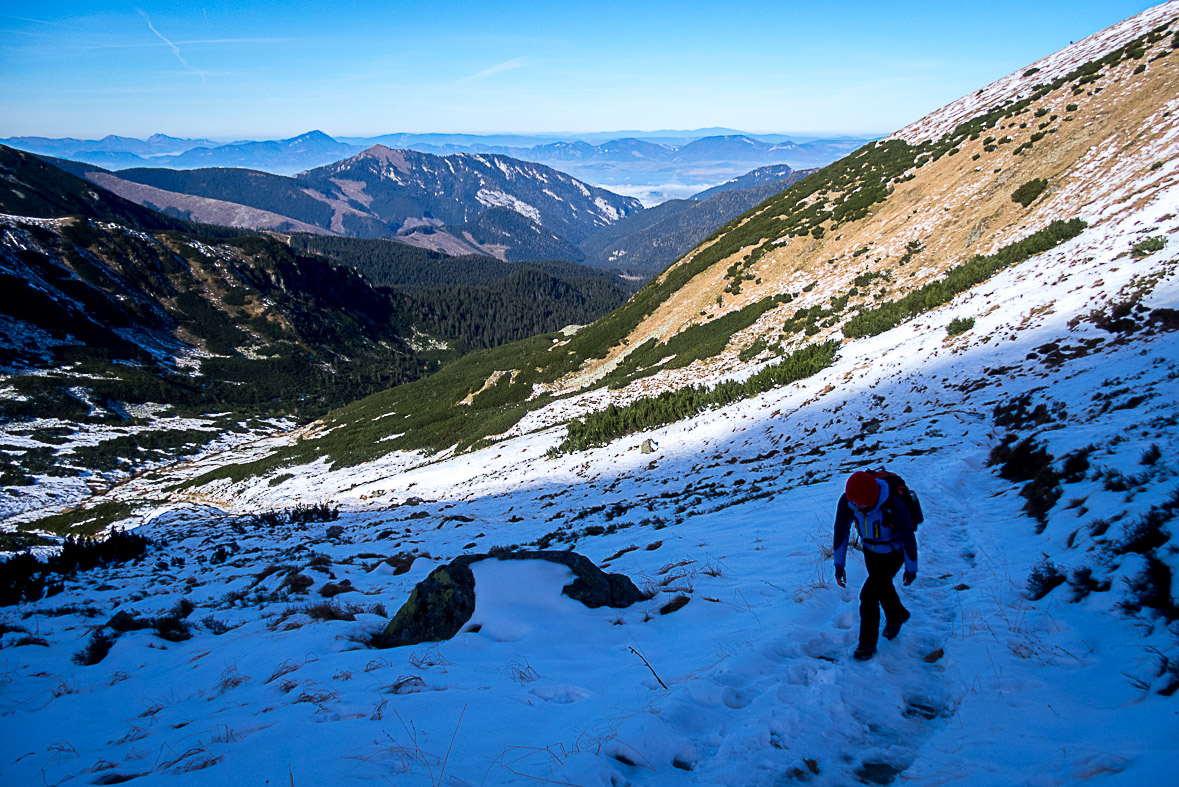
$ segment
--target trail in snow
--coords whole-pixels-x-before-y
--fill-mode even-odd
[[[1000,376],[980,374],[978,357],[951,354],[898,373],[847,359],[831,375],[847,381],[842,394],[802,406],[807,392],[785,390],[658,431],[660,453],[640,459],[628,441],[556,462],[528,460],[510,474],[460,469],[469,456],[382,481],[397,501],[418,493],[420,503],[344,513],[333,537],[325,524],[271,529],[209,509],[164,510],[145,531],[168,545],[147,563],[81,575],[59,596],[0,612],[11,630],[1,636],[7,682],[0,704],[0,726],[14,753],[0,771],[17,783],[135,776],[136,783],[222,784],[228,772],[245,782],[345,783],[378,779],[399,784],[521,784],[544,778],[572,784],[842,784],[893,777],[924,783],[1075,782],[1119,770],[1148,781],[1174,763],[1176,728],[1169,698],[1138,694],[1120,673],[1148,675],[1151,645],[1167,647],[1166,628],[1143,639],[1143,621],[1110,611],[1132,562],[1113,572],[1114,590],[1069,604],[1066,586],[1036,604],[1023,597],[1023,581],[1043,550],[1070,562],[1092,559],[1085,536],[1064,547],[1071,527],[1128,508],[1097,479],[1072,484],[1042,537],[1020,510],[1023,501],[983,463],[999,436],[988,409],[1022,392],[1069,408],[1068,428],[1041,431],[1057,456],[1087,441],[1110,447],[1094,464],[1137,475],[1145,446],[1179,444],[1172,380],[1179,372],[1175,335],[1134,338],[1053,369],[1033,360]],[[587,610],[557,597],[543,577],[479,579],[531,588],[536,601],[522,627],[512,614],[479,612],[509,624],[434,645],[381,651],[352,648],[386,621],[417,580],[466,546],[524,542],[564,526],[604,530],[577,538],[578,550],[658,592],[654,599],[627,610]],[[915,585],[901,592],[914,617],[868,664],[852,661],[862,561],[849,559],[850,588],[835,589],[824,550],[845,471],[865,463],[890,465],[921,491],[928,518],[920,530],[921,572]],[[195,603],[192,640],[169,644],[144,631],[123,634],[105,660],[88,668],[69,663],[94,628],[118,610],[160,615],[183,597]],[[318,621],[307,610],[323,585],[346,581],[354,589],[332,599],[356,610],[355,620]],[[1047,325],[995,347],[988,365],[1010,366],[1057,329]],[[1174,485],[1179,459],[1166,455],[1129,511],[1165,497]],[[307,598],[282,589],[291,572],[313,578]],[[381,557],[401,552],[419,555],[408,572],[400,575]],[[1173,282],[1158,286],[1148,305],[1179,303]],[[535,457],[554,436],[541,433],[514,445]],[[586,461],[593,472],[571,484],[560,474]],[[680,593],[691,601],[669,616],[657,610]],[[1090,516],[1062,507],[1072,497],[1086,497]],[[1122,390],[1107,409],[1092,393]],[[41,636],[48,645],[14,645],[23,636]],[[1116,409],[1137,394],[1149,399],[1134,408]],[[153,565],[175,556],[185,565]],[[225,563],[208,562],[223,547]]]

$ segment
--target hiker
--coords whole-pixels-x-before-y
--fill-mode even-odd
[[[857,471],[848,478],[844,494],[840,497],[834,525],[834,552],[835,578],[840,587],[846,587],[845,562],[849,539],[850,524],[854,520],[862,541],[864,557],[868,575],[860,594],[860,630],[858,646],[853,655],[857,660],[866,660],[875,655],[879,631],[880,609],[883,608],[886,619],[883,636],[891,641],[911,615],[899,598],[892,579],[904,564],[903,585],[908,586],[915,580],[917,569],[917,550],[913,515],[897,490],[891,488],[887,477],[900,478],[892,474]],[[909,497],[908,489],[900,482],[898,486]],[[919,503],[914,507],[920,511]]]

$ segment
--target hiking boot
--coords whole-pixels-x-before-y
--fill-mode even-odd
[[[854,651],[853,656],[856,660],[864,661],[872,658],[876,651],[876,647],[870,647],[860,646]]]
[[[883,637],[889,640],[895,639],[904,623],[911,617],[911,613],[906,611],[904,617],[894,621],[888,621],[885,626],[882,633]]]

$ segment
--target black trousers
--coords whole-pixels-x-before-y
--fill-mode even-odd
[[[878,641],[881,607],[887,620],[903,620],[908,616],[908,612],[901,602],[893,583],[893,579],[904,563],[903,552],[898,550],[893,552],[881,554],[865,551],[864,556],[868,575],[860,594],[860,627],[859,646],[863,648],[874,649]]]

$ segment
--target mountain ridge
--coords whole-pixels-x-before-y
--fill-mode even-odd
[[[161,210],[201,221],[285,232],[297,231],[379,238],[423,227],[474,223],[486,208],[510,207],[571,243],[641,208],[640,202],[583,183],[551,168],[498,156],[461,154],[451,158],[374,146],[348,159],[292,177],[239,169],[173,170],[154,168],[105,172],[81,163],[58,162],[68,170],[126,196],[148,201]]]
[[[788,362],[796,351],[849,340],[851,321],[908,308],[914,299],[931,298],[951,272],[968,263],[979,269],[1022,257],[1022,248],[1081,247],[1106,231],[1104,225],[1173,185],[1175,115],[1160,107],[1160,97],[1179,93],[1172,26],[1179,3],[1172,3],[1121,24],[1128,43],[1087,62],[1088,50],[1065,50],[1072,70],[1023,97],[986,108],[942,137],[916,145],[895,138],[871,144],[804,179],[728,223],[654,279],[618,310],[559,342],[562,353],[511,356],[506,348],[502,362],[517,371],[502,394],[502,418],[519,423],[510,429],[494,421],[501,440],[521,429],[544,429],[612,406],[619,409],[658,394],[679,395],[706,380],[746,379],[756,370]],[[389,441],[388,450],[467,445],[492,437],[471,419],[456,434],[451,423],[433,410],[412,421],[416,435]],[[412,417],[413,385],[386,393],[359,407],[381,407]],[[1026,206],[1013,201],[1013,193],[1040,178],[1048,187]],[[1114,177],[1098,177],[1113,150],[1124,158]],[[1052,222],[1080,214],[1086,220],[1058,234]],[[1145,129],[1144,136],[1128,146],[1123,129]],[[461,386],[462,362],[445,371]],[[1126,223],[1116,224],[1127,249],[1139,240],[1124,237]],[[338,426],[350,420],[347,409],[334,417]],[[1118,202],[1138,188],[1133,203]]]
[[[17,524],[65,535],[125,526],[156,539],[144,559],[80,570],[51,588],[56,595],[0,610],[18,752],[7,771],[18,781],[126,780],[150,773],[199,780],[291,781],[376,780],[586,784],[1167,783],[1179,755],[1176,525],[1179,429],[1179,117],[1179,2],[1117,25],[1123,45],[1067,52],[1067,71],[959,119],[935,138],[875,142],[761,202],[722,227],[605,319],[467,356],[422,380],[355,401],[306,428],[136,477],[55,518],[26,509]],[[830,522],[851,471],[883,466],[901,473],[923,498],[919,572],[900,593],[912,618],[865,664],[854,659],[861,559],[848,559],[848,589],[831,580]],[[604,569],[639,579],[651,597],[626,609],[584,609],[560,594],[567,572],[491,558],[476,564],[476,617],[456,636],[420,648],[368,649],[392,616],[412,614],[417,585],[459,556],[572,548]],[[9,439],[42,452],[90,438],[28,429]],[[91,734],[61,731],[65,709],[89,718]],[[47,501],[48,479],[39,476],[27,496]]]

